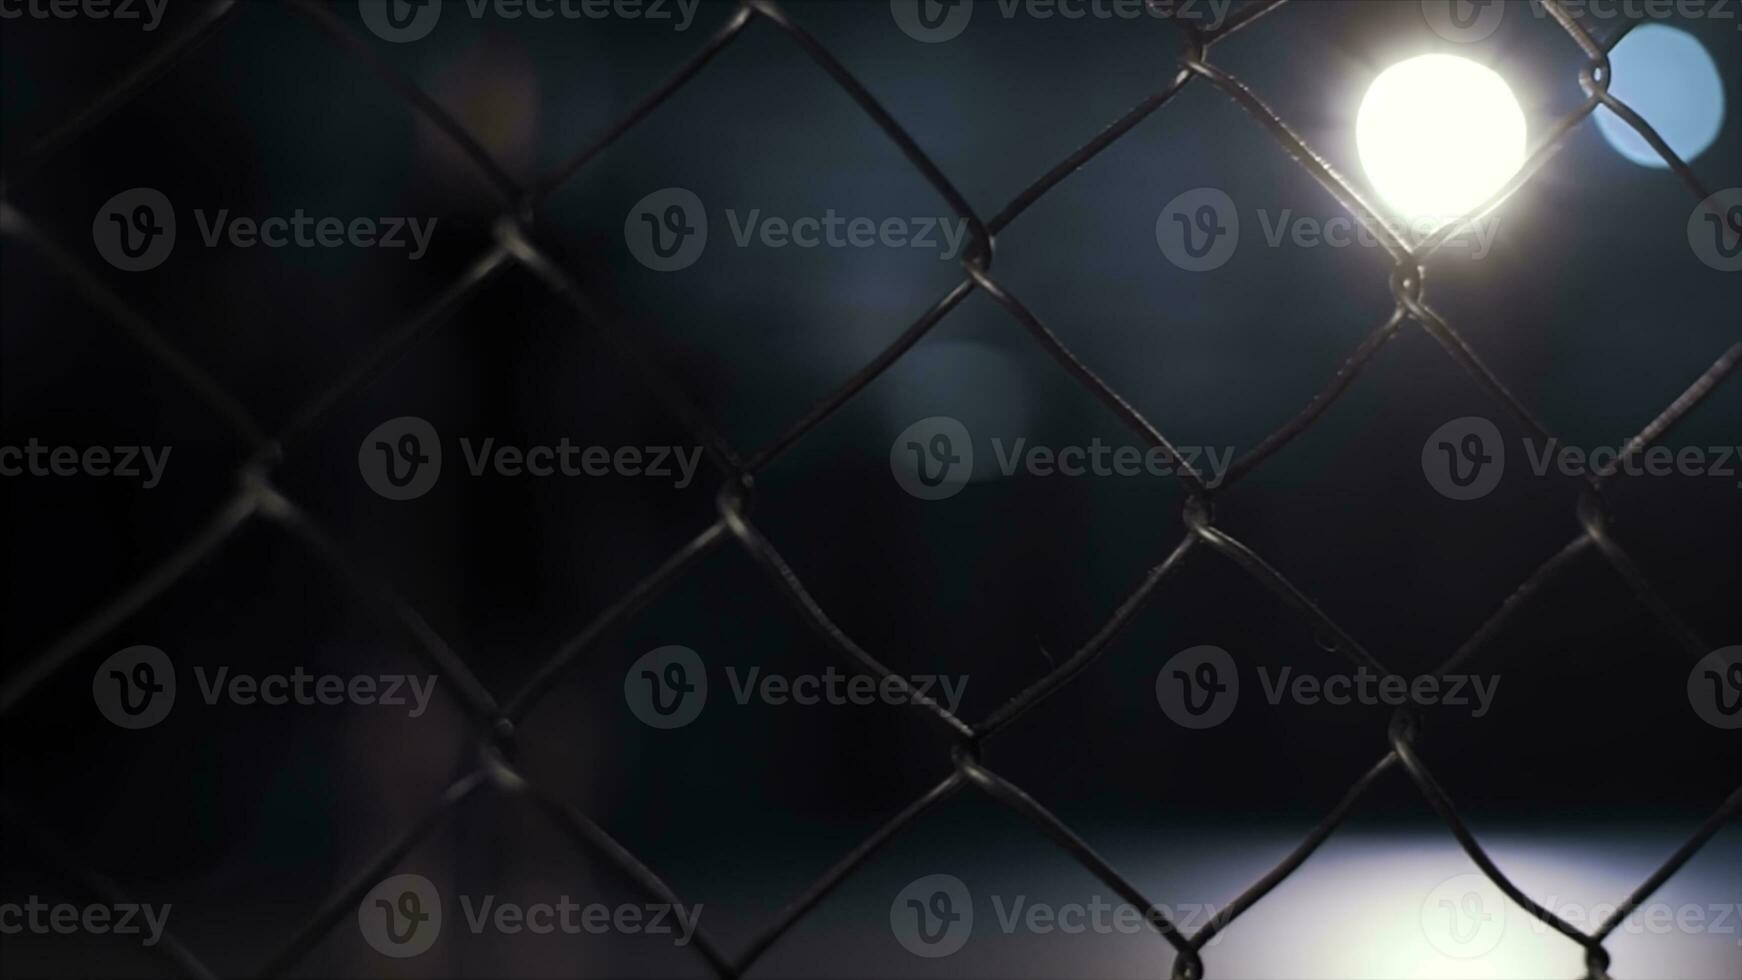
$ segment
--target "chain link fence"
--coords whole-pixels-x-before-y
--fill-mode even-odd
[[[386,61],[344,16],[317,0],[281,0],[376,75],[417,116],[435,126],[485,177],[501,203],[493,248],[273,432],[237,397],[185,356],[80,258],[33,223],[29,201],[0,200],[0,232],[47,258],[95,306],[254,448],[232,498],[177,550],[9,676],[0,690],[1,718],[134,613],[146,608],[251,521],[276,522],[294,534],[354,587],[357,598],[391,611],[474,720],[481,751],[476,769],[451,785],[399,839],[351,877],[256,972],[265,977],[289,972],[462,801],[487,792],[519,794],[535,802],[580,848],[611,864],[652,899],[677,905],[679,896],[590,816],[544,790],[517,768],[517,727],[568,670],[711,551],[741,547],[844,661],[894,687],[953,737],[952,772],[837,861],[743,948],[731,951],[699,932],[692,947],[721,978],[751,974],[771,947],[917,818],[956,793],[981,792],[1027,820],[1120,897],[1143,909],[1155,908],[1142,891],[1040,802],[982,763],[982,746],[1090,668],[1161,585],[1201,548],[1225,557],[1281,599],[1350,663],[1389,676],[1387,666],[1266,559],[1216,524],[1215,502],[1307,430],[1350,390],[1374,355],[1401,331],[1420,328],[1525,430],[1547,441],[1553,435],[1430,302],[1425,263],[1463,224],[1449,225],[1419,242],[1402,239],[1371,203],[1247,86],[1210,58],[1215,49],[1254,29],[1287,0],[1248,1],[1211,29],[1179,17],[1184,49],[1172,79],[986,218],[975,212],[953,182],[845,65],[773,0],[702,8],[719,22],[693,57],[569,160],[530,185],[514,179],[464,126]],[[1185,535],[1119,602],[1111,617],[1049,672],[978,722],[959,717],[894,673],[838,626],[748,514],[758,475],[878,378],[976,291],[997,302],[1034,343],[1148,445],[1167,454],[1188,494]],[[414,607],[375,578],[273,482],[282,454],[349,393],[366,385],[497,274],[517,264],[535,273],[581,325],[601,338],[699,441],[720,479],[716,519],[546,659],[518,691],[492,692]],[[740,36],[753,29],[781,32],[885,134],[970,231],[961,280],[876,356],[764,446],[748,453],[730,444],[619,323],[613,322],[539,242],[532,221],[552,193],[693,81]],[[1237,459],[1219,484],[1205,480],[1160,428],[1081,360],[995,275],[996,239],[1041,198],[1190,86],[1211,86],[1231,99],[1380,242],[1392,260],[1393,313],[1350,352],[1332,379],[1291,419]],[[1489,856],[1416,748],[1418,721],[1408,708],[1396,712],[1375,762],[1299,845],[1205,926],[1189,933],[1164,915],[1146,920],[1172,951],[1171,976],[1183,980],[1216,974],[1204,947],[1297,870],[1342,825],[1376,780],[1400,766],[1484,875],[1518,906],[1582,949],[1590,977],[1608,977],[1607,938],[1742,809],[1740,786],[1593,931],[1584,932],[1536,902]],[[1588,476],[1574,507],[1582,531],[1538,567],[1432,675],[1441,677],[1476,657],[1530,596],[1580,556],[1597,553],[1693,661],[1711,648],[1609,529],[1604,492],[1613,474],[1672,430],[1742,364],[1742,343],[1726,350],[1604,468]],[[1558,0],[1542,0],[1549,14],[1587,59],[1579,78],[1585,101],[1547,131],[1514,178],[1465,222],[1487,215],[1544,169],[1574,131],[1603,106],[1649,142],[1697,202],[1710,202],[1709,190],[1643,118],[1610,94],[1609,53],[1636,24],[1594,38]],[[189,25],[13,163],[5,183],[54,164],[79,139],[231,22],[243,4],[217,0]],[[113,902],[123,889],[65,849],[54,856],[93,894]],[[198,952],[170,933],[156,948],[180,973],[213,977]],[[23,827],[31,815],[13,808],[7,818]],[[1157,14],[1171,13],[1167,0],[1149,0]]]

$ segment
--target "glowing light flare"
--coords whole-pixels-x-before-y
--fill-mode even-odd
[[[1444,224],[1456,220],[1490,199],[1517,173],[1525,161],[1527,127],[1522,109],[1508,84],[1495,72],[1468,59],[1435,53],[1403,61],[1380,73],[1366,94],[1357,116],[1356,133],[1360,160],[1380,198],[1412,226]]]

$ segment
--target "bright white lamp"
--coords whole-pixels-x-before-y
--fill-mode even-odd
[[[1465,58],[1433,53],[1403,61],[1382,72],[1374,81],[1359,110],[1356,131],[1360,160],[1378,194],[1399,218],[1411,224],[1436,226],[1454,221],[1488,200],[1522,167],[1526,156],[1526,125],[1524,114],[1509,86],[1496,72]]]

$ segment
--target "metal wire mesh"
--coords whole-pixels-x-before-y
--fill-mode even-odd
[[[0,688],[0,718],[125,619],[145,608],[250,521],[276,521],[350,581],[358,596],[393,613],[475,722],[482,747],[479,766],[451,785],[397,840],[335,892],[256,973],[270,978],[292,969],[460,802],[488,789],[527,796],[581,848],[612,864],[651,898],[675,904],[679,899],[660,877],[587,815],[541,789],[516,768],[516,726],[605,634],[634,616],[704,555],[733,543],[745,550],[828,644],[858,667],[892,685],[955,736],[952,773],[842,857],[735,955],[698,931],[694,948],[721,977],[744,976],[803,918],[920,815],[963,789],[978,790],[1036,825],[1082,867],[1139,909],[1158,907],[1040,802],[981,763],[981,746],[1092,666],[1157,588],[1200,547],[1225,556],[1273,592],[1357,666],[1392,673],[1280,571],[1216,524],[1213,503],[1309,428],[1349,390],[1373,356],[1409,324],[1419,326],[1525,429],[1547,442],[1552,434],[1427,300],[1425,261],[1462,227],[1491,212],[1540,172],[1599,105],[1616,114],[1651,145],[1699,202],[1711,195],[1646,121],[1610,94],[1609,53],[1636,24],[1598,41],[1556,0],[1541,2],[1587,59],[1579,77],[1585,101],[1551,128],[1513,179],[1477,210],[1416,244],[1400,239],[1356,189],[1236,77],[1211,62],[1209,53],[1288,1],[1250,1],[1212,30],[1175,18],[1186,43],[1174,78],[1018,194],[989,220],[976,213],[951,181],[848,69],[773,0],[741,0],[686,63],[584,148],[530,187],[515,181],[456,119],[385,61],[339,17],[317,0],[281,0],[367,68],[475,164],[501,202],[493,248],[272,433],[236,398],[181,353],[79,260],[47,236],[9,200],[0,199],[0,232],[39,252],[124,332],[158,360],[254,448],[234,496],[176,551],[37,655]],[[1114,613],[1072,654],[984,719],[969,723],[911,687],[838,627],[747,514],[756,476],[880,376],[976,290],[994,299],[1042,349],[1144,441],[1168,455],[1187,491],[1184,538],[1120,601]],[[577,322],[598,334],[693,434],[722,478],[717,519],[542,662],[518,691],[498,698],[414,608],[373,577],[272,482],[284,446],[301,437],[346,394],[366,384],[494,276],[518,262],[565,302]],[[761,24],[790,38],[875,123],[970,231],[962,279],[880,353],[762,448],[746,456],[735,449],[538,244],[529,226],[547,197],[704,71],[737,37]],[[1378,240],[1392,258],[1393,313],[1349,354],[1328,384],[1292,419],[1234,462],[1224,481],[1210,486],[1154,424],[1107,384],[993,275],[995,238],[1043,196],[1197,81],[1229,96]],[[1742,808],[1740,786],[1595,929],[1585,933],[1527,896],[1486,852],[1415,748],[1416,720],[1406,707],[1392,717],[1384,753],[1298,846],[1207,924],[1189,935],[1164,914],[1145,919],[1175,952],[1170,973],[1181,980],[1212,975],[1202,949],[1314,855],[1382,775],[1400,764],[1483,875],[1528,913],[1582,949],[1590,977],[1608,977],[1607,938]],[[1742,363],[1742,344],[1735,344],[1626,446],[1615,463],[1588,476],[1575,506],[1582,533],[1543,562],[1432,675],[1443,676],[1477,655],[1532,594],[1578,557],[1595,548],[1683,651],[1696,660],[1710,649],[1611,533],[1605,517],[1605,486],[1612,475],[1670,431]],[[236,0],[214,0],[190,25],[23,155],[9,179],[45,166],[227,24],[240,8]],[[118,901],[123,889],[70,853],[57,855],[92,894]],[[184,973],[214,977],[195,951],[168,932],[156,949]]]

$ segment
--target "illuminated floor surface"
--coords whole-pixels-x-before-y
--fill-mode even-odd
[[[1445,832],[1378,834],[1349,831],[1337,834],[1295,874],[1233,924],[1203,953],[1209,977],[1242,980],[1394,978],[1577,978],[1585,975],[1581,948],[1504,899],[1481,879],[1471,861]],[[1038,843],[1036,850],[1002,860],[988,854],[931,862],[938,872],[955,874],[967,883],[975,908],[968,944],[946,958],[926,960],[909,954],[889,935],[889,909],[866,907],[904,884],[883,865],[869,875],[884,887],[847,887],[811,923],[784,940],[756,972],[769,976],[815,976],[815,962],[827,963],[832,977],[1166,977],[1172,961],[1167,944],[1150,930],[1036,934],[1011,913],[1018,898],[1051,906],[1119,901],[1111,891]],[[1742,977],[1742,829],[1731,827],[1717,837],[1606,942],[1616,979],[1729,980]],[[1693,826],[1652,826],[1639,829],[1478,834],[1497,863],[1526,893],[1589,932],[1692,832]],[[1096,838],[1097,847],[1158,904],[1172,906],[1191,931],[1272,866],[1299,841],[1298,835],[1229,835],[1210,841],[1198,832],[1186,847],[1144,862],[1140,843]],[[901,870],[924,870],[901,858]]]

